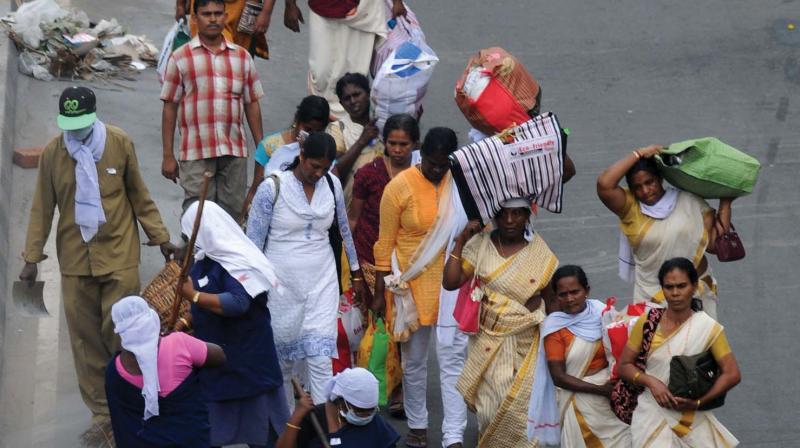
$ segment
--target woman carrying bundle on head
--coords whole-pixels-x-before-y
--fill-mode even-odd
[[[706,201],[694,194],[671,187],[664,188],[657,164],[653,157],[661,151],[662,146],[652,145],[634,151],[605,170],[597,179],[597,194],[606,207],[620,218],[619,274],[625,280],[634,283],[633,299],[635,303],[649,301],[664,306],[664,296],[659,284],[657,274],[663,262],[674,257],[683,257],[692,261],[700,276],[699,291],[703,308],[711,317],[716,317],[717,299],[717,287],[706,253],[715,253],[715,243],[717,236],[730,229],[732,199],[720,199],[719,211],[712,209]],[[629,188],[618,185],[624,177]]]
[[[602,340],[602,323],[601,316],[605,306],[602,302],[588,298],[590,289],[585,272],[579,266],[567,265],[559,268],[553,276],[551,284],[557,298],[559,310],[548,315],[542,326],[543,349],[540,345],[538,363],[547,363],[547,369],[538,369],[530,402],[528,425],[528,436],[542,445],[559,445],[566,448],[595,446],[616,447],[630,446],[630,427],[615,416],[609,404],[609,399],[613,386]]]
[[[700,279],[693,262],[685,258],[674,258],[663,263],[658,272],[658,280],[665,294],[666,309],[653,309],[639,318],[632,330],[627,344],[623,352],[619,369],[620,376],[628,383],[644,387],[644,391],[638,396],[638,404],[633,413],[630,425],[633,447],[694,447],[698,448],[731,447],[738,445],[738,441],[716,418],[707,408],[719,406],[718,399],[739,383],[741,378],[739,367],[729,345],[723,327],[703,311],[698,311],[696,296]],[[693,375],[688,375],[681,381],[673,381],[673,371],[676,358],[688,358],[706,353],[711,355],[716,366],[713,385],[700,396],[691,398],[676,396],[670,391],[673,387],[691,380]],[[639,364],[638,357],[643,350],[646,358],[643,364]]]
[[[481,296],[478,334],[471,336],[465,366],[457,386],[468,406],[477,414],[480,437],[478,446],[490,448],[537,446],[528,440],[525,434],[527,409],[536,371],[547,368],[535,362],[541,340],[539,326],[545,318],[547,296],[553,301],[548,286],[559,261],[539,234],[534,233],[530,224],[532,202],[525,197],[505,201],[494,219],[494,230],[481,232],[479,221],[471,221],[457,239],[445,266],[443,285],[446,289],[456,289],[475,278],[478,282],[472,294]]]
[[[252,447],[263,446],[275,440],[282,430],[288,417],[288,409],[272,332],[270,311],[267,307],[267,292],[270,300],[281,293],[274,267],[254,244],[246,236],[233,218],[214,202],[205,201],[195,243],[195,255],[189,278],[184,284],[181,291],[182,298],[191,302],[192,322],[195,337],[224,347],[227,363],[222,367],[201,372],[200,379],[206,399],[211,427],[211,446],[245,443]],[[198,208],[198,201],[188,207],[181,220],[183,235],[191,234]]]
[[[115,330],[120,337],[123,349],[118,355],[113,357],[106,370],[105,387],[116,446],[120,448],[159,447],[171,447],[204,448],[209,446],[209,421],[202,388],[198,378],[199,370],[218,367],[225,363],[225,354],[218,345],[201,341],[181,331],[160,337],[160,320],[158,314],[140,296],[129,296],[112,305],[111,315]]]
[[[340,181],[328,173],[335,156],[335,143],[330,135],[318,132],[309,135],[302,143],[299,156],[285,170],[267,178],[258,188],[249,217],[247,231],[249,239],[272,260],[279,260],[275,267],[284,292],[270,297],[269,306],[272,313],[280,318],[272,322],[288,401],[292,402],[293,395],[290,381],[295,363],[305,360],[311,394],[315,403],[325,402],[324,388],[332,374],[331,356],[336,356],[337,314],[339,307],[339,289],[334,245],[341,247],[343,241],[350,265],[355,297],[359,300],[369,300],[348,224]]]

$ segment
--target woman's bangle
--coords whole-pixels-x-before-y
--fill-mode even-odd
[[[696,402],[696,409],[699,409],[701,405],[701,399],[698,399]]]
[[[196,304],[199,300],[201,292],[197,291],[196,291],[192,298],[192,302]]]
[[[635,150],[631,152],[636,156],[637,160],[638,160],[642,158],[642,154],[637,150]]]
[[[299,431],[302,429],[301,427],[288,422],[287,421],[286,426],[289,428],[294,429]]]
[[[354,282],[359,282],[364,281],[364,279],[360,277],[354,277],[350,279]]]
[[[632,380],[633,384],[637,384],[638,378],[641,376],[642,372],[640,369],[639,371],[637,371]]]
[[[450,252],[449,257],[450,257],[456,260],[457,261],[459,261],[461,257],[460,256],[456,256],[451,253]]]

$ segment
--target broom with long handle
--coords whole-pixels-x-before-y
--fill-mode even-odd
[[[175,291],[175,296],[170,316],[167,327],[168,331],[172,331],[175,327],[178,317],[182,300],[180,294],[181,289],[188,276],[188,272],[191,258],[192,257],[201,219],[205,201],[212,176],[210,172],[203,173],[203,182],[200,193],[198,206],[194,222],[191,236],[187,245],[185,254]]]
[[[328,442],[328,438],[319,421],[316,415],[313,411],[309,415],[312,425],[314,429],[323,448],[331,448]],[[292,378],[291,381],[295,392],[298,396],[302,396],[304,392],[300,384],[296,378]]]

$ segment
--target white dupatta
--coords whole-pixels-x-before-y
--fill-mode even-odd
[[[392,274],[384,277],[386,288],[394,294],[394,321],[393,336],[397,342],[406,342],[410,335],[419,328],[419,315],[412,294],[409,282],[419,276],[431,262],[435,260],[451,239],[453,230],[464,217],[459,214],[457,208],[452,206],[453,194],[457,189],[450,173],[442,181],[443,187],[439,200],[436,220],[432,228],[417,248],[410,260],[410,264],[405,271],[401,271],[397,258],[396,249],[392,254]]]
[[[549,372],[544,349],[544,341],[539,346],[533,389],[531,395],[528,413],[527,433],[529,440],[537,439],[541,445],[559,445],[561,436],[561,419],[556,396],[556,389]],[[564,328],[568,328],[575,336],[588,342],[593,342],[602,338],[601,314],[606,305],[597,300],[588,299],[586,308],[580,313],[573,315],[561,312],[555,312],[547,316],[542,325],[541,334],[541,339]]]

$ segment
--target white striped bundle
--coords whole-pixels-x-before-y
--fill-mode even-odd
[[[490,137],[457,150],[450,157],[453,164],[453,173],[466,211],[470,219],[480,218],[484,223],[490,221],[500,209],[503,202],[509,199],[523,197],[533,197],[538,205],[554,213],[560,213],[562,206],[562,184],[564,147],[566,143],[556,115],[548,111],[513,129],[513,143],[505,143],[497,136]]]

